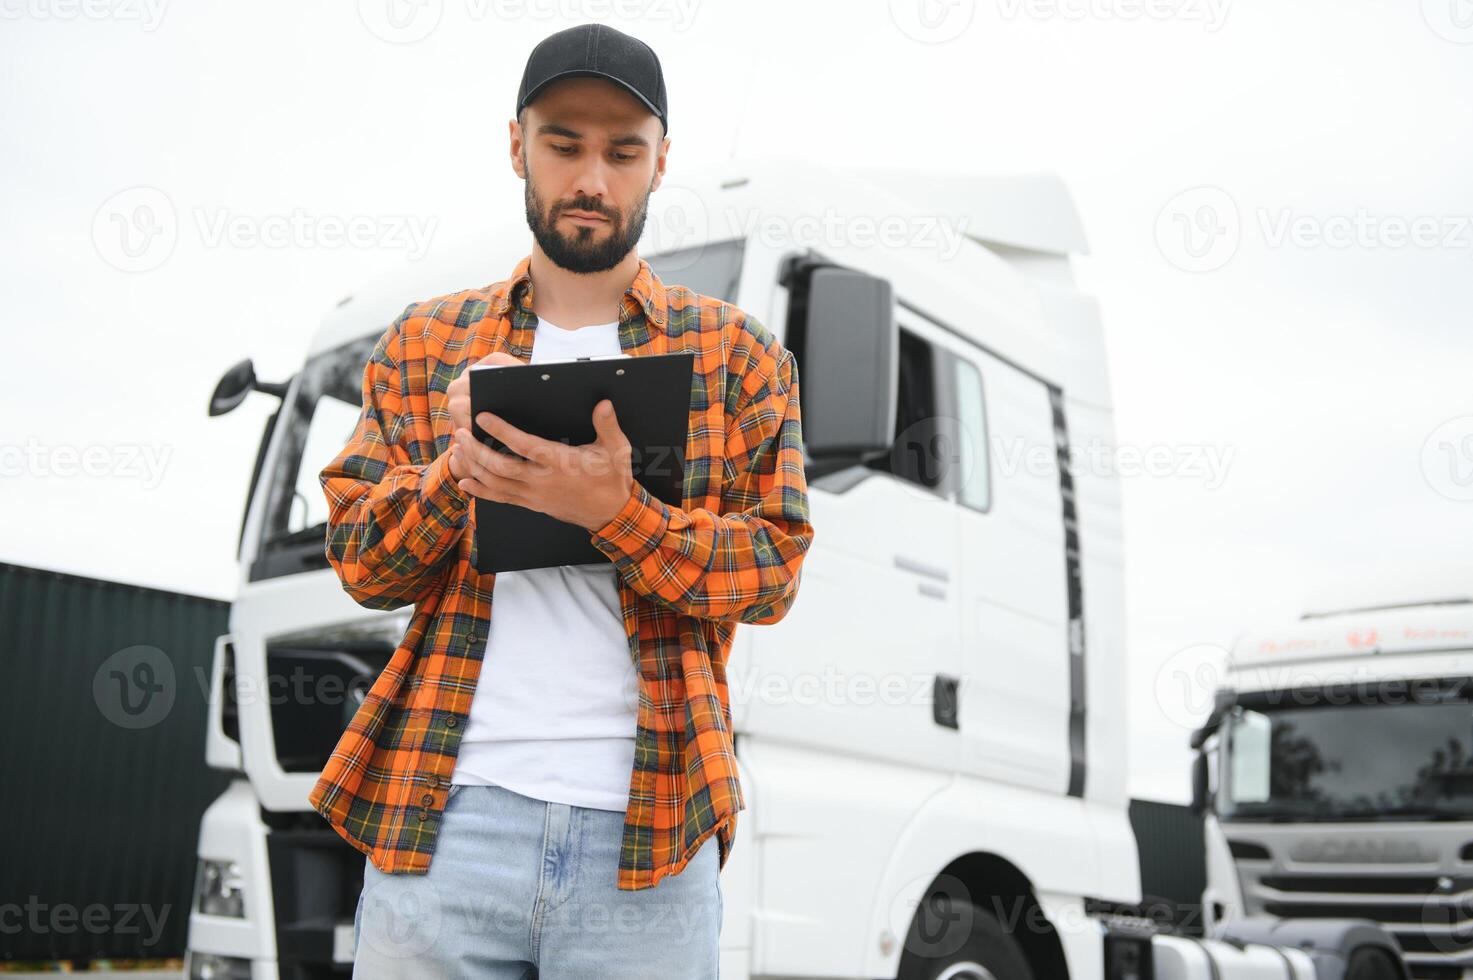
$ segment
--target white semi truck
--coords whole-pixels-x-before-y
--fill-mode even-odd
[[[1404,601],[1324,607],[1289,623],[1251,630],[1235,641],[1211,717],[1194,739],[1199,747],[1196,805],[1206,813],[1209,880],[1205,906],[1209,918],[1265,914],[1283,918],[1354,916],[1376,920],[1398,940],[1413,979],[1462,980],[1473,976],[1473,597],[1454,589]]]
[[[734,303],[774,331],[800,363],[814,546],[806,558],[800,599],[781,623],[739,629],[728,667],[736,746],[747,805],[723,880],[722,977],[1008,980],[1338,977],[1354,956],[1375,955],[1375,932],[1310,951],[1167,936],[1128,912],[1140,898],[1137,846],[1128,818],[1120,486],[1111,469],[1064,465],[1071,448],[1109,448],[1114,432],[1098,308],[1074,285],[1069,256],[1086,251],[1078,216],[1057,178],[833,171],[799,159],[774,156],[667,183],[650,200],[654,247],[640,250],[661,277]],[[282,398],[262,438],[239,544],[241,576],[228,634],[218,640],[208,761],[239,776],[203,816],[189,958],[190,976],[293,980],[348,974],[364,859],[310,809],[307,794],[363,695],[404,636],[409,610],[367,611],[347,596],[326,560],[320,470],[342,448],[360,413],[361,373],[374,342],[408,303],[501,279],[531,244],[526,228],[506,226],[463,248],[459,266],[427,268],[344,299],[319,326],[302,369],[283,384],[261,383],[245,361],[222,378],[210,411],[227,412],[255,390]]]

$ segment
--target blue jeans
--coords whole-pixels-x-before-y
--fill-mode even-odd
[[[501,786],[453,784],[449,790],[434,854],[427,874],[385,874],[365,858],[365,880],[354,921],[355,980],[432,977],[453,980],[645,980],[651,978],[714,980],[718,977],[718,945],[723,906],[719,882],[718,843],[713,834],[702,845],[682,873],[662,879],[654,888],[620,892],[615,883],[625,813],[533,799]]]

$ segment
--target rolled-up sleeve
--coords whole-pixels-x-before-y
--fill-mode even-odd
[[[611,559],[621,575],[637,591],[679,612],[702,618],[761,624],[779,622],[793,605],[800,583],[802,561],[813,540],[802,447],[798,370],[792,353],[780,348],[773,368],[763,376],[728,423],[721,514],[702,508],[673,507],[653,496],[636,480],[622,509],[602,527],[591,531],[591,541]]]
[[[326,553],[346,592],[367,609],[394,609],[421,600],[448,571],[447,557],[453,554],[468,521],[468,500],[449,470],[448,454],[435,455],[433,438],[415,438],[408,426],[406,407],[410,397],[401,368],[404,330],[416,309],[412,306],[382,335],[364,370],[361,416],[347,445],[319,474],[328,507]]]

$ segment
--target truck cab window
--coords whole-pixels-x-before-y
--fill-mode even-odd
[[[729,303],[736,303],[745,250],[745,239],[735,239],[699,245],[652,255],[646,259],[655,273],[666,286],[682,285],[704,295],[708,295]]]
[[[945,476],[944,442],[941,421],[938,417],[936,376],[935,366],[937,355],[932,345],[902,326],[899,330],[898,390],[895,439],[888,453],[864,463],[867,467],[939,492]]]
[[[958,498],[962,504],[979,511],[987,511],[990,505],[990,464],[982,377],[975,364],[961,357],[951,357],[958,424],[957,441],[959,473],[957,479]]]
[[[278,426],[279,452],[266,489],[267,502],[260,547],[251,571],[252,581],[328,566],[324,549],[327,515],[326,501],[318,478],[321,471],[345,447],[361,415],[362,374],[379,336],[370,335],[310,358],[283,407]]]

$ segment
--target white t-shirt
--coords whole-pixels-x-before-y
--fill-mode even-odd
[[[499,785],[536,799],[625,812],[633,767],[639,691],[638,676],[630,656],[612,562],[601,560],[594,563],[496,573],[486,651],[451,781],[456,784]],[[538,318],[531,362],[620,353],[617,321],[568,330]]]

